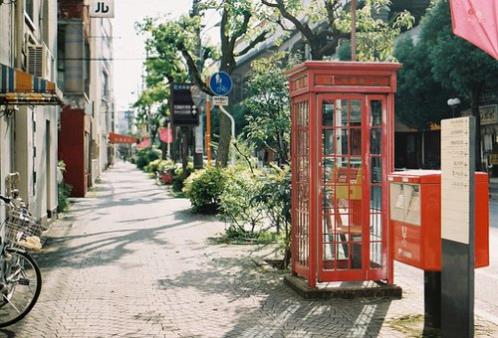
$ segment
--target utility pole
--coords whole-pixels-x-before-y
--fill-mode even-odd
[[[194,169],[201,169],[203,166],[203,152],[198,153],[195,144],[198,142],[202,142],[202,136],[199,141],[198,136],[202,135],[202,133],[198,133],[194,132],[194,142],[193,153]],[[196,48],[198,52],[198,58],[196,66],[200,73],[202,72],[203,62],[203,55],[201,36],[201,26],[197,27],[195,32],[196,38]],[[193,17],[200,15],[199,5],[201,0],[193,0],[192,4],[192,8],[191,15]],[[202,128],[202,117],[201,115],[199,126],[194,128]]]
[[[357,0],[351,0],[351,16],[352,20],[351,25],[351,59],[352,61],[356,61],[356,16]]]

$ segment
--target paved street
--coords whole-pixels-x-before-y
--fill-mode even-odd
[[[188,200],[172,198],[164,188],[156,186],[152,180],[129,164],[119,163],[102,176],[102,181],[89,198],[76,200],[68,219],[53,226],[50,231],[46,250],[37,257],[42,269],[44,283],[40,299],[32,313],[20,324],[0,331],[0,335],[7,337],[279,337],[398,337],[414,336],[411,331],[403,331],[396,324],[399,317],[423,314],[421,273],[416,270],[397,264],[397,283],[404,288],[403,300],[373,299],[314,301],[303,300],[282,284],[282,273],[262,268],[253,262],[267,251],[264,247],[219,244],[210,238],[223,231],[224,224],[211,217],[190,214]],[[483,319],[492,320],[497,312],[496,283],[498,279],[498,258],[495,248],[492,267],[477,273],[478,336],[498,336],[498,319],[494,324]],[[498,228],[493,228],[492,248],[498,244]]]

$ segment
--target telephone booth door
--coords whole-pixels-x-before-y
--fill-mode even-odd
[[[321,219],[321,225],[318,230],[318,281],[363,280],[384,280],[388,278],[385,265],[387,244],[386,232],[387,222],[386,215],[383,211],[386,195],[382,182],[386,175],[386,168],[390,169],[386,154],[386,96],[378,95],[346,94],[318,95],[318,108],[321,144],[319,149],[320,177],[319,204]]]

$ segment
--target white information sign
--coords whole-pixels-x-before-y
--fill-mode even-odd
[[[194,128],[195,138],[195,153],[199,153],[202,154],[204,150],[203,134],[203,130],[202,121],[201,121],[200,125]]]
[[[441,129],[441,168],[442,172],[441,179],[441,233],[443,239],[455,241],[460,243],[469,244],[470,212],[470,190],[471,186],[470,181],[470,169],[472,165],[470,155],[471,146],[470,135],[470,117],[463,117],[451,119],[442,120]]]
[[[114,18],[114,0],[92,0],[90,3],[89,9],[89,13],[90,17],[95,18]]]
[[[227,106],[229,102],[228,100],[228,96],[213,96],[212,101],[213,101],[213,105],[222,106]]]

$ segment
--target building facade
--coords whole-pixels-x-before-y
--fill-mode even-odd
[[[56,215],[57,205],[57,139],[61,94],[55,84],[57,64],[57,2],[53,0],[25,0],[0,3],[0,138],[0,192],[6,195],[11,178],[11,173],[19,172],[19,179],[14,185],[19,190],[20,195],[36,218],[44,222]]]
[[[59,38],[58,51],[60,59],[58,73],[58,83],[65,93],[64,100],[64,107],[61,114],[61,127],[59,139],[59,158],[66,163],[66,171],[64,175],[66,182],[72,186],[72,197],[84,197],[104,169],[112,162],[113,150],[108,144],[107,137],[109,131],[113,130],[114,118],[114,105],[112,79],[112,27],[110,19],[90,18],[88,12],[88,3],[83,0],[59,0]]]

